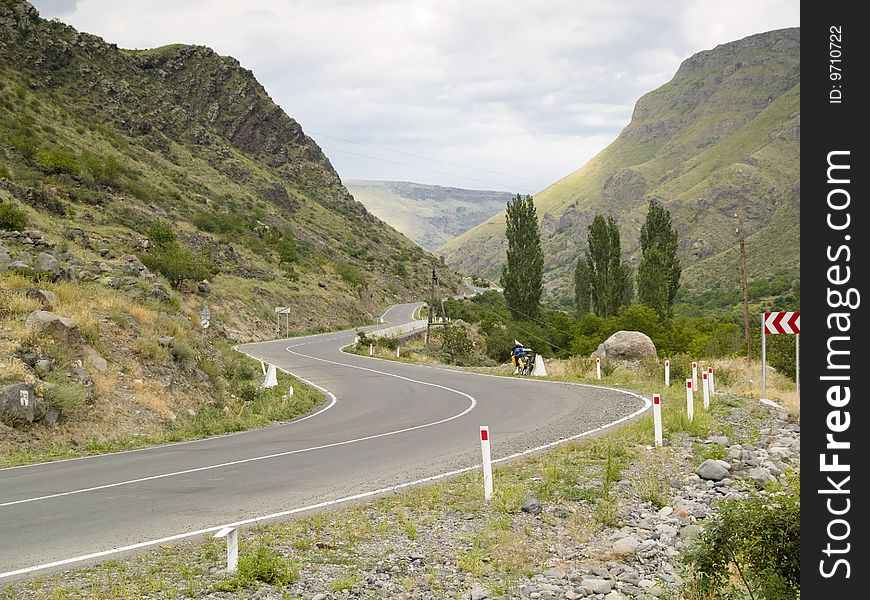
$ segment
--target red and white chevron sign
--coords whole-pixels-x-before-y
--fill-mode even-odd
[[[800,334],[800,312],[764,312],[764,329],[766,334]]]

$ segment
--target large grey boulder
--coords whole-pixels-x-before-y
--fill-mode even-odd
[[[83,343],[80,331],[76,322],[72,319],[58,315],[52,312],[46,311],[35,311],[28,316],[25,325],[25,330],[29,332],[37,332],[41,335],[51,338],[61,343],[69,348],[79,348]]]
[[[35,272],[45,272],[50,273],[55,276],[61,276],[62,270],[60,263],[56,257],[49,253],[41,252],[37,256],[34,268]]]
[[[35,395],[34,386],[25,382],[0,387],[0,421],[11,426],[19,426],[32,423],[42,418],[46,413],[45,403]]]
[[[58,298],[55,293],[47,290],[42,290],[34,288],[31,288],[26,291],[26,297],[36,300],[40,302],[43,308],[50,309],[54,308],[58,302]]]
[[[605,340],[592,355],[606,359],[629,360],[637,360],[649,356],[656,357],[656,347],[649,337],[642,332],[634,331],[618,331]]]
[[[696,470],[696,474],[704,480],[720,481],[729,475],[729,471],[721,464],[721,461],[710,459],[706,459]]]

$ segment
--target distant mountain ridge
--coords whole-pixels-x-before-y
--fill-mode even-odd
[[[504,209],[507,202],[512,196],[510,192],[473,190],[400,181],[351,180],[344,180],[345,185],[356,200],[365,205],[368,210],[429,251],[434,251],[449,241]]]
[[[586,242],[587,226],[598,211],[614,215],[620,227],[624,257],[636,264],[639,257],[639,233],[650,198],[660,200],[671,213],[680,238],[679,253],[684,265],[683,286],[688,292],[737,287],[739,275],[735,212],[745,209],[750,277],[758,279],[779,275],[790,278],[799,277],[800,151],[800,29],[792,28],[758,34],[699,53],[684,61],[672,81],[643,96],[636,104],[632,119],[615,141],[579,169],[535,195],[545,253],[545,285],[550,303],[571,305],[573,267]],[[504,212],[440,248],[450,265],[464,272],[492,277],[498,274],[504,259]]]

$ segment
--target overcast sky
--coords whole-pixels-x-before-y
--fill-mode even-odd
[[[255,75],[275,101],[319,143],[343,178],[394,179],[461,187],[533,193],[574,170],[611,142],[628,122],[637,98],[669,80],[683,60],[699,51],[755,33],[799,25],[799,0],[522,0],[438,0],[422,1],[334,0],[30,0],[45,18],[55,18],[126,48],[149,48],[171,43],[201,44],[236,58]]]

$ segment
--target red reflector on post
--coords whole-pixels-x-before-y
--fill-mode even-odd
[[[692,387],[692,382],[688,380],[686,384],[688,389],[691,389]]]
[[[481,430],[481,440],[483,441],[487,441],[488,439],[488,431],[486,430]]]
[[[660,396],[658,395],[654,395],[653,402],[654,400],[654,404],[660,404]]]

